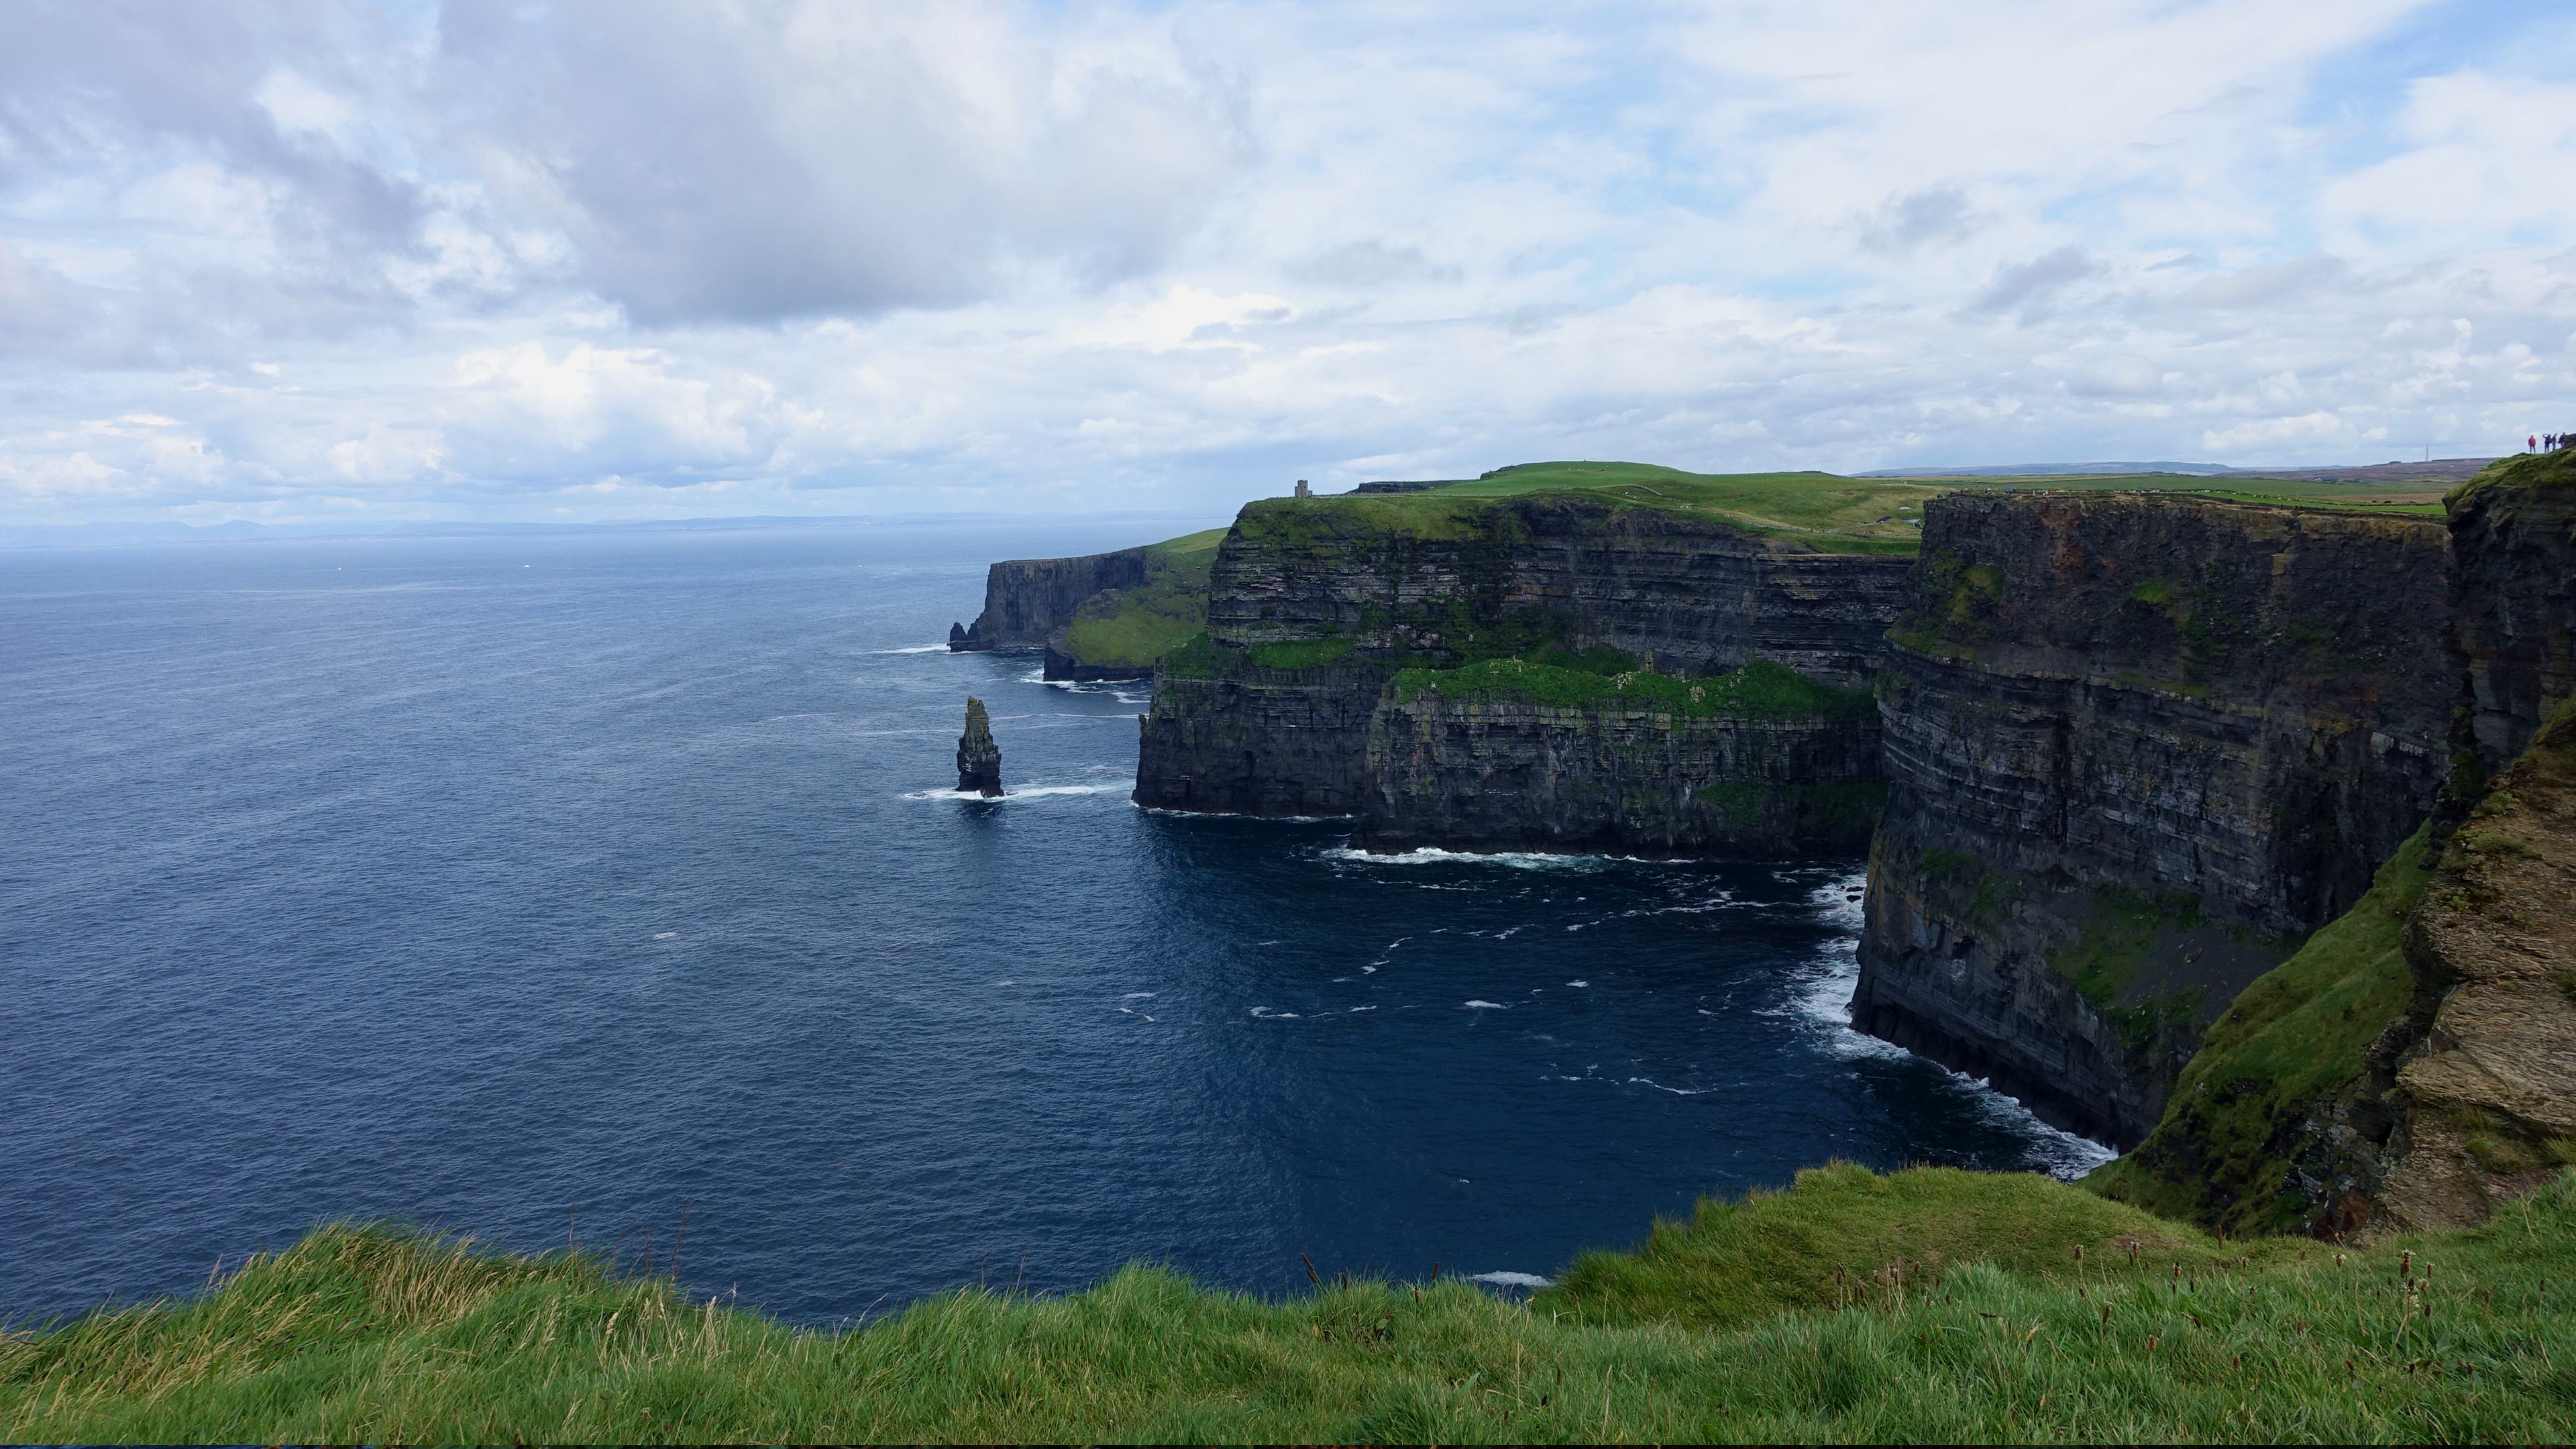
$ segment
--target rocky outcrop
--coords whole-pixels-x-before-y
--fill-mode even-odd
[[[1447,666],[1501,657],[1588,659],[1612,669],[1648,665],[1669,675],[1701,675],[1767,659],[1829,684],[1857,688],[1874,673],[1882,632],[1902,606],[1910,560],[1882,555],[1829,553],[1736,527],[1709,515],[1550,495],[1492,499],[1342,497],[1256,502],[1241,514],[1212,566],[1204,643],[1166,657],[1143,734],[1137,800],[1150,806],[1267,815],[1354,814],[1360,807],[1369,724],[1379,691],[1400,666]]]
[[[2420,984],[2439,1001],[2428,1029],[2397,1073],[2403,1121],[2377,1202],[2392,1227],[2411,1229],[2463,1226],[2484,1220],[2499,1201],[2535,1187],[2576,1161],[2576,701],[2543,727],[2451,836],[2405,936],[2406,954]]]
[[[998,562],[988,568],[984,608],[971,626],[952,624],[949,646],[952,651],[1043,650],[1051,634],[1070,623],[1081,604],[1105,590],[1133,588],[1147,581],[1149,548],[1139,547],[1090,556]]]
[[[1874,845],[1854,1020],[1866,1030],[1992,1080],[2058,1124],[2130,1146],[2152,1129],[2203,1025],[2240,990],[2367,891],[2377,868],[2426,816],[2449,768],[2449,729],[2462,666],[2449,641],[2448,543],[2439,523],[2134,495],[1960,495],[1930,505],[1916,595],[1892,637],[1881,702],[1890,801]]]
[[[987,710],[980,699],[970,697],[966,708],[964,730],[958,744],[956,761],[959,778],[958,790],[994,798],[1004,793],[1000,780],[1001,754],[991,732]]]
[[[1744,669],[1775,697],[1746,702],[1742,679],[1653,680],[1661,688],[1598,687],[1598,676],[1515,664],[1399,676],[1371,717],[1354,845],[1383,852],[1431,846],[1476,850],[1613,851],[1625,854],[1770,857],[1814,853],[1856,854],[1865,848],[1884,794],[1877,763],[1877,718],[1868,692],[1815,686],[1783,667],[1757,661]],[[1564,687],[1592,682],[1592,699]]]

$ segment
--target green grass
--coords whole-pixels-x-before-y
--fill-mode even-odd
[[[2322,1111],[2330,1099],[2364,1081],[2367,1054],[2376,1038],[2406,1009],[2413,981],[2400,944],[2405,924],[2425,890],[2427,829],[2420,829],[2379,871],[2369,892],[2348,912],[2319,930],[2289,960],[2252,982],[2206,1032],[2200,1049],[2180,1076],[2160,1125],[2135,1152],[2093,1175],[2096,1190],[2165,1214],[2239,1234],[2302,1229],[2327,1205],[2310,1201],[2292,1176],[2294,1164],[2281,1154],[2284,1125]]]
[[[1164,654],[1205,630],[1210,569],[1227,530],[1212,529],[1155,544],[1148,548],[1147,577],[1142,585],[1084,605],[1068,626],[1067,649],[1078,661],[1097,666],[1142,667],[1156,663]]]
[[[799,1331],[653,1280],[617,1279],[592,1258],[484,1256],[460,1244],[378,1230],[326,1228],[283,1255],[256,1259],[200,1299],[111,1312],[0,1339],[0,1434],[19,1440],[283,1441],[1070,1440],[1530,1441],[1740,1440],[2563,1441],[2576,1434],[2576,1179],[2563,1179],[2473,1231],[2340,1251],[2305,1240],[2227,1246],[2045,1179],[1933,1170],[1879,1177],[1845,1166],[1804,1175],[1794,1190],[1704,1209],[1625,1258],[1589,1256],[1526,1307],[1456,1284],[1360,1282],[1277,1303],[1201,1290],[1171,1273],[1137,1267],[1062,1299],[961,1290],[847,1332]]]
[[[2445,500],[2454,507],[2464,504],[2471,495],[2501,487],[2543,489],[2576,488],[2576,449],[2563,449],[2547,453],[2516,455],[2498,460],[2452,490]]]
[[[1392,682],[1393,697],[1401,700],[1430,695],[1459,699],[1510,698],[1558,707],[1584,709],[1613,705],[1698,717],[1726,716],[1769,719],[1846,717],[1875,709],[1866,689],[1842,689],[1822,684],[1777,663],[1755,659],[1726,674],[1689,678],[1636,670],[1608,674],[1512,659],[1485,661],[1447,670],[1419,668],[1400,671]]]

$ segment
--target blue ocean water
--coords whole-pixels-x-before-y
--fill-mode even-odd
[[[1830,1158],[2074,1170],[2101,1156],[1979,1087],[1846,1029],[1860,863],[1692,864],[1528,857],[1354,857],[1333,825],[1161,816],[1129,804],[1141,687],[1043,685],[1029,658],[949,655],[938,641],[977,606],[987,560],[1115,547],[1168,529],[893,527],[0,553],[0,1313],[26,1317],[193,1288],[214,1268],[334,1217],[400,1217],[531,1250],[579,1241],[657,1263],[799,1322],[837,1322],[973,1281],[1069,1290],[1140,1258],[1262,1293],[1302,1286],[1301,1252],[1327,1272],[1550,1274],[1584,1246],[1623,1246],[1703,1192],[1736,1193]],[[989,804],[953,795],[952,748],[970,692],[989,702],[1012,796]]]

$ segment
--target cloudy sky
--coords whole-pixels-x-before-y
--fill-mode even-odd
[[[2260,463],[2482,454],[2576,417],[2576,7],[2544,0],[2132,0],[1524,5],[1515,1],[1004,5],[965,0],[269,0],[0,0],[0,521],[566,519],[947,511],[1219,511],[1307,476],[1323,487],[1553,458],[1623,458],[1718,470],[2128,458]]]

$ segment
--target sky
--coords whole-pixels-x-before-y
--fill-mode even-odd
[[[0,523],[621,519],[961,512],[1222,514],[1249,497],[1554,459],[1625,459],[1714,471],[2145,459],[2252,465],[2491,455],[2576,423],[2576,5],[2508,0],[2017,0],[1522,4],[1518,0],[1016,5],[967,0],[244,0],[0,0]]]

